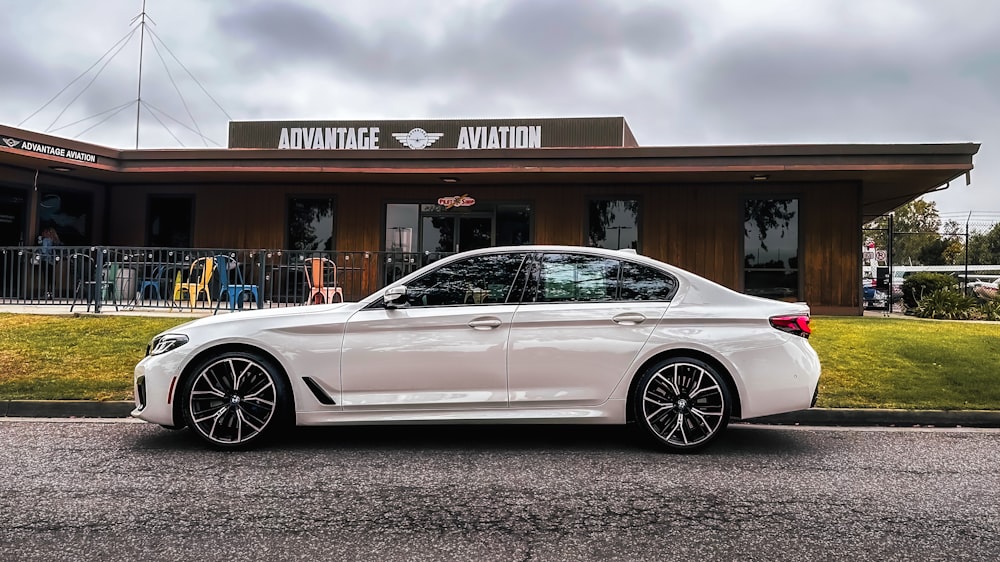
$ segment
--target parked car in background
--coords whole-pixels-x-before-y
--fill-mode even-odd
[[[172,428],[187,427],[217,449],[255,446],[287,425],[449,423],[545,423],[622,424],[633,422],[655,443],[670,451],[692,451],[711,443],[734,418],[750,418],[810,408],[815,401],[821,363],[809,343],[809,306],[742,295],[691,273],[633,253],[582,247],[521,246],[476,250],[447,257],[414,272],[359,302],[254,311],[200,319],[155,336],[135,371],[135,417]]]

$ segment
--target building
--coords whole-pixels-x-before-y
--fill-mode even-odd
[[[866,217],[879,215],[971,172],[978,143],[660,147],[639,147],[623,117],[603,118],[308,122],[232,122],[227,149],[119,150],[0,125],[0,246],[33,245],[45,226],[55,226],[64,244],[160,247],[208,247],[381,252],[449,252],[494,245],[543,243],[632,248],[750,294],[808,302],[817,314],[861,314],[862,226]]]

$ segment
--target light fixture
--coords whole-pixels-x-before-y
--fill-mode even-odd
[[[754,181],[765,181],[769,179],[769,176],[764,174],[754,174],[751,179]]]
[[[50,166],[50,169],[57,172],[69,172],[73,170],[73,168],[65,166],[61,166],[57,165],[58,166]]]
[[[448,176],[450,177],[442,177],[440,178],[442,182],[447,183],[458,183],[460,180],[456,177],[452,177]]]

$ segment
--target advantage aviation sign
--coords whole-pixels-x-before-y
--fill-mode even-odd
[[[238,148],[306,150],[419,150],[427,148],[468,149],[520,149],[562,147],[612,147],[635,146],[635,140],[622,117],[604,118],[455,120],[361,121],[291,121],[269,122],[229,122],[229,148]]]
[[[4,146],[15,149],[65,158],[81,162],[92,163],[97,163],[97,156],[93,154],[65,148],[4,136],[0,138],[0,143]]]

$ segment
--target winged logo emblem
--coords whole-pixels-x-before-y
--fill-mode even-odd
[[[423,149],[432,145],[442,137],[444,136],[444,133],[430,133],[420,127],[416,127],[405,133],[392,133],[392,136],[403,145],[411,149]]]

